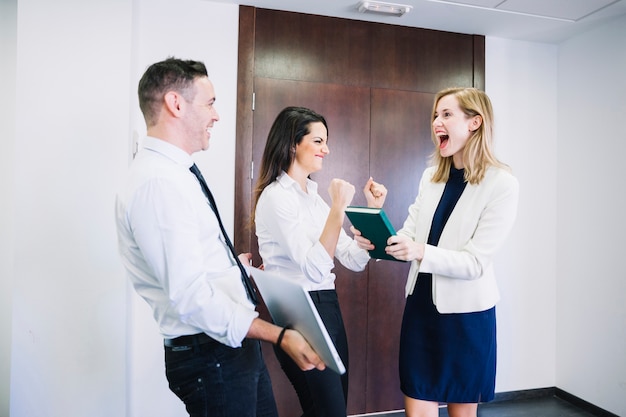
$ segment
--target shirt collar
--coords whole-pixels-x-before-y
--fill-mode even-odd
[[[284,171],[283,171],[277,179],[277,182],[284,188],[288,188],[293,187],[300,191],[301,191],[299,184]],[[309,195],[313,195],[317,194],[317,183],[307,178],[307,192]]]
[[[172,160],[178,164],[182,165],[188,168],[192,166],[194,162],[190,155],[186,152],[178,147],[164,140],[150,136],[146,136],[144,139],[143,148],[149,150],[156,152]]]

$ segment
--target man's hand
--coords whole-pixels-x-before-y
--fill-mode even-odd
[[[238,257],[240,261],[243,265],[252,265],[252,254],[250,253],[242,253],[238,255]]]
[[[287,329],[284,334],[279,347],[291,357],[301,370],[305,371],[314,369],[323,370],[325,369],[325,365],[323,362],[300,333],[297,330]]]
[[[284,333],[279,347],[291,357],[301,370],[310,370],[312,369],[325,370],[325,365],[321,359],[299,332],[288,328]],[[277,344],[282,328],[257,317],[253,321],[246,337],[262,340],[273,344]]]

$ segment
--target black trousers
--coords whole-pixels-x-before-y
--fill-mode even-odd
[[[344,324],[340,309],[336,291],[332,290],[310,291],[311,297],[346,368],[346,374],[340,375],[328,368],[323,371],[314,370],[308,371],[301,371],[292,359],[278,347],[274,346],[276,356],[284,372],[294,387],[303,411],[303,417],[345,417],[348,391],[348,376],[349,362],[347,340]]]
[[[170,388],[185,404],[187,411],[191,417],[227,416],[246,417],[279,417],[273,394],[269,374],[262,357],[259,340],[244,339],[241,348],[232,348],[211,339],[203,333],[199,335],[186,336],[166,342],[165,351],[166,374]]]

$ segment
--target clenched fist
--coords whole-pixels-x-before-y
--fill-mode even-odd
[[[348,182],[341,179],[334,178],[336,179],[331,180],[328,190],[333,205],[338,205],[342,210],[350,204],[354,196],[355,192],[355,187]]]

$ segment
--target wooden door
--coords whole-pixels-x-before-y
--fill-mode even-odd
[[[430,115],[434,94],[442,88],[450,86],[473,86],[484,89],[484,37],[252,8],[241,5],[240,9],[235,204],[235,219],[247,219],[250,215],[253,184],[256,178],[266,137],[274,118],[285,106],[294,105],[309,107],[325,116],[328,122],[330,155],[324,160],[324,169],[311,177],[318,182],[320,195],[328,201],[326,189],[331,178],[338,177],[353,183],[358,190],[353,204],[366,204],[360,189],[370,175],[389,189],[385,209],[395,227],[400,228],[416,195],[420,176],[433,149],[430,137]],[[357,414],[402,409],[403,403],[398,380],[398,347],[400,326],[404,303],[404,288],[409,264],[390,261],[371,262],[364,272],[353,273],[338,265],[334,271],[337,275],[337,288],[346,325],[350,352],[350,384],[348,414]],[[264,355],[269,368],[280,415],[286,417],[301,415],[295,393],[280,368],[269,345],[264,344]],[[235,243],[238,250],[255,252],[255,265],[259,262],[256,237],[242,222],[235,224]],[[261,306],[261,314],[268,319],[267,311]]]

